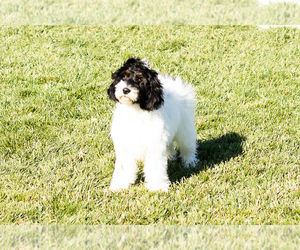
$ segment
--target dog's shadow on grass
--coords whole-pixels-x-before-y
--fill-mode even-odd
[[[180,156],[174,161],[169,162],[168,167],[168,173],[170,181],[173,183],[179,182],[182,178],[188,178],[191,176],[209,168],[213,168],[222,162],[226,162],[233,158],[234,158],[243,153],[243,147],[242,145],[246,138],[234,132],[233,132],[222,135],[221,137],[214,138],[207,140],[202,141],[200,140],[197,141],[197,157],[199,161],[195,168],[187,168],[183,166]]]
[[[231,132],[226,134],[219,137],[202,141],[197,139],[197,157],[199,160],[195,168],[188,168],[184,166],[180,157],[180,153],[178,150],[176,160],[168,161],[168,175],[171,183],[175,183],[180,182],[181,179],[185,179],[191,176],[207,169],[211,169],[222,162],[226,162],[233,158],[234,158],[243,153],[243,149],[242,145],[246,138],[234,132]],[[136,183],[144,182],[144,177],[142,172],[140,168],[140,171]]]

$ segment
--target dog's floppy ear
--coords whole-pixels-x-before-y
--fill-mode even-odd
[[[156,110],[162,106],[164,102],[163,95],[163,89],[161,84],[158,78],[157,77],[157,72],[150,70],[146,77],[143,73],[144,80],[142,88],[139,90],[141,91],[140,96],[140,105],[141,109],[145,110],[150,111]]]
[[[118,102],[118,100],[115,95],[115,82],[113,82],[110,86],[107,91],[107,93],[109,97],[112,101]]]

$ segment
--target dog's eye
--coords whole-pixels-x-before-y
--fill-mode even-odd
[[[123,79],[124,78],[128,78],[129,75],[130,77],[130,71],[128,70],[127,69],[124,73]]]
[[[142,73],[137,73],[136,75],[137,77],[137,79],[140,83],[142,81],[142,77],[143,77]]]

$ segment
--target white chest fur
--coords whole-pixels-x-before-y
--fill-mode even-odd
[[[137,104],[131,105],[127,105],[117,104],[114,114],[112,127],[111,128],[111,136],[114,142],[115,148],[117,152],[119,146],[122,151],[127,151],[130,155],[134,155],[137,160],[143,160],[145,154],[145,150],[151,145],[155,148],[155,143],[161,145],[162,140],[165,146],[167,142],[170,135],[166,132],[164,121],[159,111],[150,111],[152,112],[141,110]]]

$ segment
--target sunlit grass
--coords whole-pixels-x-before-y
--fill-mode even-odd
[[[0,224],[232,224],[299,224],[299,140],[299,103],[300,61],[299,30],[283,28],[267,30],[246,26],[228,27],[180,26],[35,26],[1,26],[0,31],[0,85]],[[196,125],[200,163],[195,170],[187,170],[181,167],[180,159],[169,164],[169,174],[172,184],[169,193],[149,192],[145,189],[142,175],[137,184],[124,191],[115,194],[108,191],[115,160],[113,145],[109,137],[109,129],[114,105],[107,97],[106,90],[111,82],[110,74],[131,55],[147,58],[152,62],[152,67],[162,73],[169,73],[174,76],[179,75],[194,86],[197,93]]]

